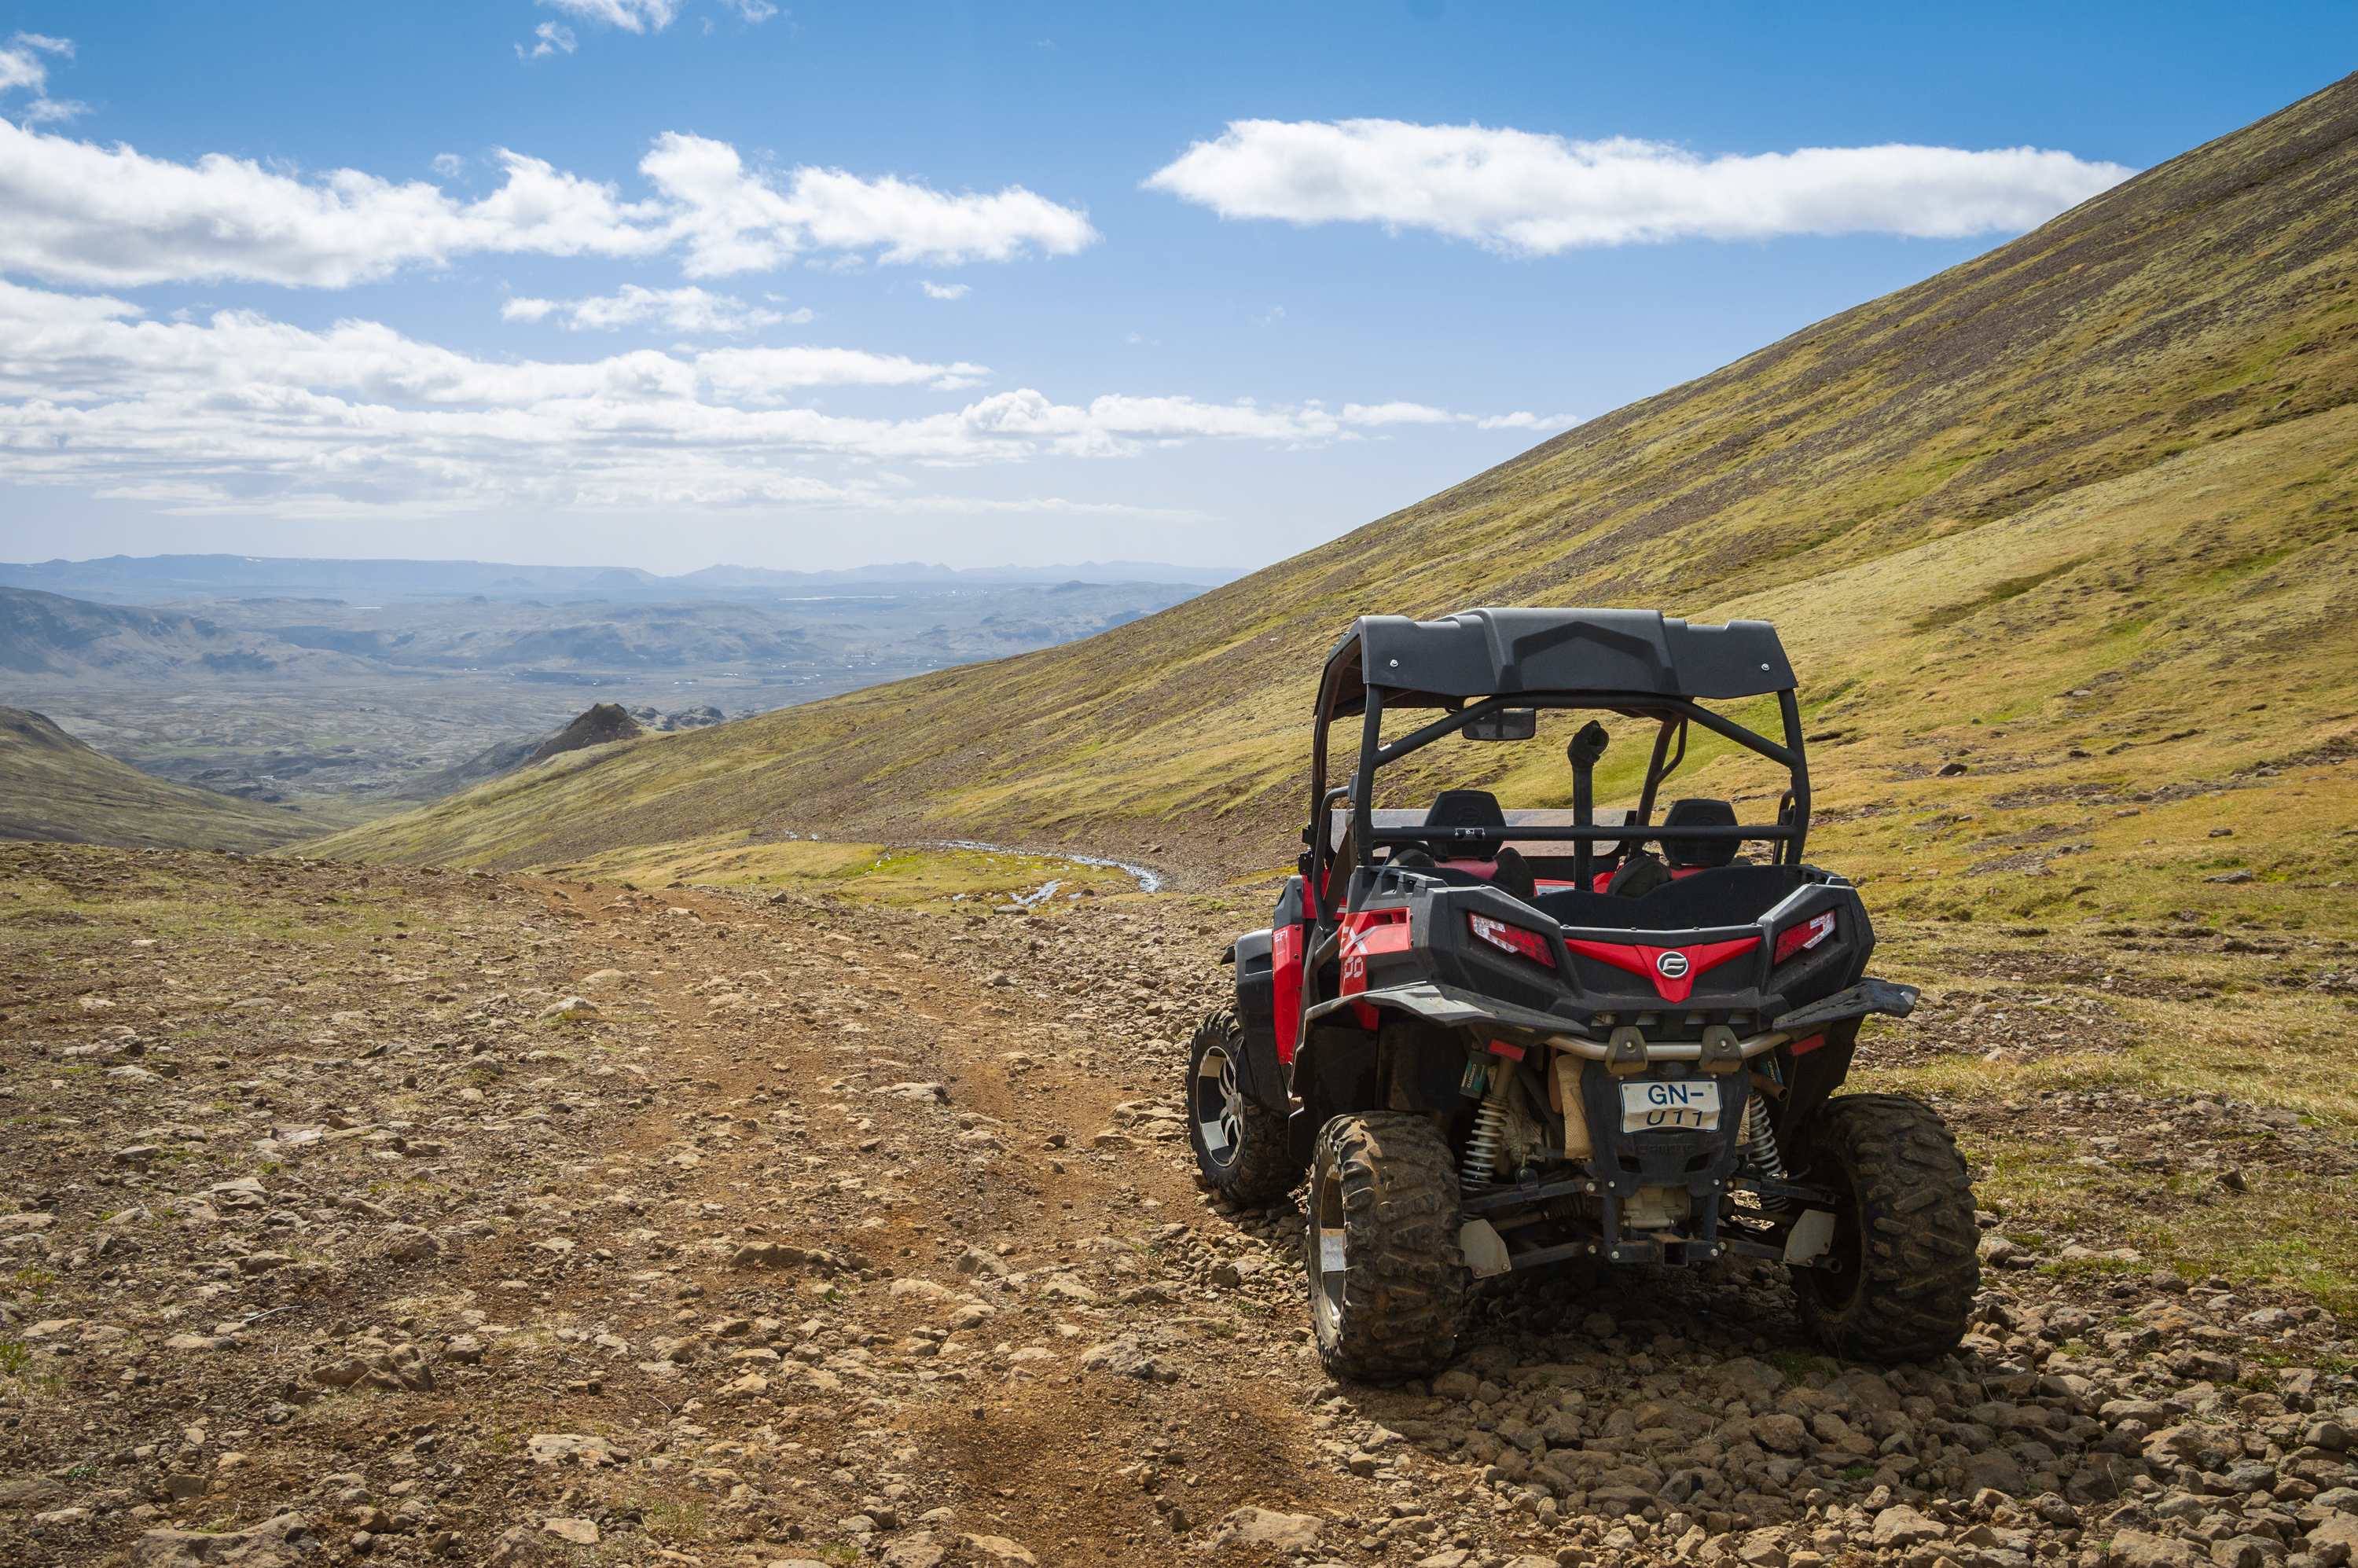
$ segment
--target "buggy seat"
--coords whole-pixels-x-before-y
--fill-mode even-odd
[[[1780,903],[1804,881],[1798,866],[1725,864],[1693,871],[1635,899],[1573,889],[1543,891],[1528,902],[1565,927],[1665,931],[1748,925]]]

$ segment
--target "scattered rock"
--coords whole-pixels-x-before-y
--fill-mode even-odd
[[[396,1224],[387,1227],[383,1236],[384,1256],[395,1261],[424,1261],[438,1256],[443,1249],[443,1242],[423,1227],[410,1225]]]
[[[1948,1533],[1947,1527],[1928,1518],[1912,1507],[1898,1506],[1884,1509],[1876,1516],[1872,1528],[1872,1542],[1877,1549],[1891,1548],[1906,1549],[1944,1538]]]
[[[1316,1546],[1321,1522],[1315,1516],[1290,1514],[1247,1506],[1237,1509],[1221,1519],[1213,1539],[1213,1546],[1265,1546],[1285,1553],[1307,1552]]]
[[[330,1387],[361,1387],[385,1392],[432,1391],[436,1386],[431,1367],[424,1352],[413,1343],[342,1357],[314,1368],[312,1379]]]
[[[599,1436],[569,1433],[532,1434],[527,1440],[527,1452],[534,1465],[577,1464],[586,1468],[628,1465],[633,1454]]]
[[[1012,1271],[1005,1260],[979,1248],[968,1247],[956,1260],[954,1267],[957,1274],[977,1275],[991,1278],[1004,1278]]]
[[[1089,1346],[1079,1352],[1078,1363],[1082,1369],[1152,1381],[1175,1379],[1176,1374],[1153,1355],[1143,1350],[1133,1338],[1125,1338]]]
[[[2113,1535],[2108,1554],[2109,1568],[2196,1568],[2209,1560],[2186,1542],[2136,1530],[2123,1530]]]
[[[243,1530],[218,1532],[153,1530],[142,1534],[131,1548],[131,1562],[138,1568],[197,1568],[200,1565],[233,1564],[239,1568],[295,1568],[321,1544],[303,1517],[287,1512]]]
[[[27,1509],[64,1498],[66,1490],[58,1483],[44,1475],[0,1478],[0,1509]]]
[[[938,1568],[946,1555],[946,1548],[936,1541],[931,1532],[921,1530],[904,1538],[885,1549],[881,1559],[883,1568]]]

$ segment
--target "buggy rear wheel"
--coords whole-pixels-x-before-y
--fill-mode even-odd
[[[1252,1100],[1243,1090],[1238,1065],[1245,1043],[1243,1032],[1231,1014],[1221,1011],[1204,1020],[1191,1044],[1186,1082],[1188,1135],[1200,1171],[1213,1188],[1244,1204],[1264,1204],[1287,1195],[1300,1180],[1303,1166],[1290,1156],[1286,1119]]]
[[[1451,1151],[1440,1132],[1423,1117],[1391,1111],[1336,1117],[1323,1127],[1314,1149],[1304,1232],[1304,1260],[1314,1339],[1323,1366],[1335,1378],[1391,1383],[1428,1375],[1454,1353],[1469,1276],[1459,1245],[1461,1195]]]
[[[1931,1361],[1954,1349],[1966,1330],[1980,1277],[1971,1175],[1939,1115],[1916,1099],[1896,1095],[1855,1095],[1832,1099],[1821,1109],[1808,1136],[1806,1180],[1837,1194],[1834,1233],[1826,1258],[1834,1267],[1797,1267],[1790,1271],[1802,1316],[1815,1336],[1839,1356],[1884,1362]]]

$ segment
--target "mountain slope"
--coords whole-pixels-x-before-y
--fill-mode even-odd
[[[129,685],[196,685],[239,679],[306,679],[365,673],[370,665],[340,653],[313,651],[284,641],[265,631],[222,624],[211,619],[168,611],[100,605],[35,589],[0,588],[0,676],[46,681],[93,680]]]
[[[110,758],[68,735],[41,713],[0,707],[0,838],[105,845],[122,848],[162,847],[254,851],[285,845],[317,834],[319,826],[292,813],[255,806],[198,788],[158,780]]]
[[[2352,670],[2358,669],[2358,77],[2147,173],[1987,255],[1809,328],[1718,372],[1593,421],[1437,496],[1248,579],[1083,643],[936,675],[633,749],[596,767],[478,792],[333,840],[341,853],[529,864],[739,828],[769,832],[815,823],[882,838],[956,832],[1134,840],[1147,819],[1176,819],[1219,860],[1268,865],[1300,819],[1309,700],[1322,653],[1351,615],[1372,611],[1433,613],[1484,602],[1646,604],[1702,620],[1768,613],[1783,630],[1820,720],[1844,731],[1820,760],[1823,801],[1857,799],[1962,753],[1984,774],[2032,771],[2042,788],[2129,787],[2152,768],[2176,775],[2351,744]],[[1523,759],[1502,777],[1537,801],[1568,788],[1560,762]],[[2142,743],[2190,724],[2207,750]]]

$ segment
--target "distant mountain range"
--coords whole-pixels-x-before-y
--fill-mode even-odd
[[[720,564],[673,578],[623,567],[560,567],[469,561],[258,557],[214,553],[0,565],[0,587],[32,589],[97,602],[145,604],[252,597],[362,597],[374,603],[471,598],[660,601],[710,598],[748,599],[892,595],[921,597],[1027,586],[1147,583],[1217,586],[1245,575],[1242,569],[1131,561],[961,568],[912,562],[807,572]]]

